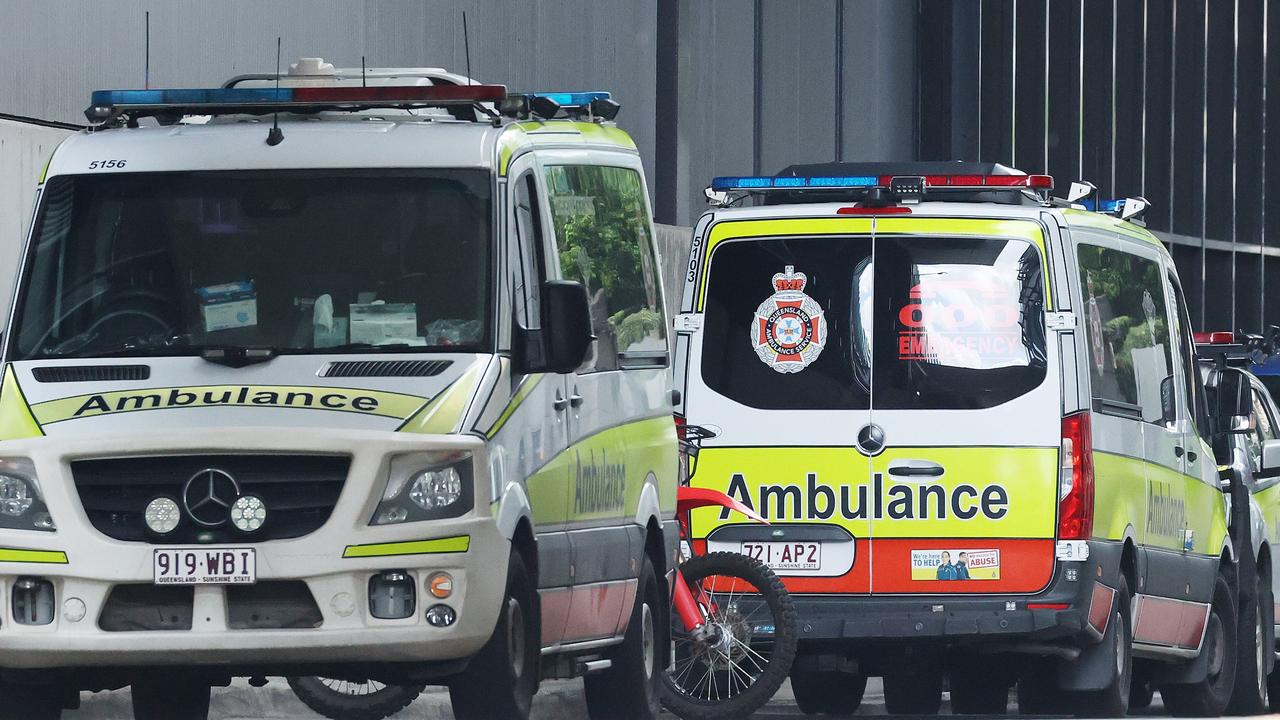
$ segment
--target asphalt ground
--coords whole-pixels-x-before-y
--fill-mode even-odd
[[[252,688],[241,680],[227,688],[214,688],[209,720],[314,720],[320,717],[296,699],[282,679],[274,678],[264,688]],[[587,717],[581,681],[544,682],[535,700],[533,717],[537,720],[563,720]],[[129,720],[132,716],[128,689],[111,692],[82,694],[81,709],[63,713],[64,720]],[[394,720],[451,720],[447,690],[430,686],[413,704],[395,716]],[[761,711],[752,716],[753,720],[778,720],[805,717],[795,706],[787,684]],[[863,703],[856,715],[860,717],[886,717],[880,679],[871,679],[868,684]],[[1151,707],[1135,714],[1146,717],[1165,716],[1158,694]],[[942,714],[950,714],[945,694]],[[1010,712],[1017,710],[1011,698]],[[901,716],[891,716],[896,720],[902,720]]]

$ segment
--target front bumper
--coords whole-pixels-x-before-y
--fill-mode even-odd
[[[1076,639],[1086,643],[1099,641],[1108,614],[1102,616],[1102,628],[1090,623],[1090,611],[1096,603],[1105,602],[1110,609],[1110,588],[1116,587],[1122,548],[1119,543],[1089,541],[1090,558],[1082,562],[1057,562],[1049,587],[1033,595],[826,596],[792,595],[799,619],[799,637],[802,642],[863,641],[986,643],[999,644],[1015,649],[1019,645],[1051,644]]]
[[[489,514],[491,499],[483,441],[469,436],[430,436],[377,432],[309,430],[303,433],[291,428],[234,428],[196,439],[193,432],[71,439],[46,438],[0,443],[0,455],[33,460],[45,499],[58,528],[56,532],[0,530],[0,549],[56,551],[52,554],[32,555],[0,550],[0,668],[113,667],[160,665],[252,665],[257,668],[311,663],[418,662],[458,660],[472,656],[491,635],[503,594],[510,545]],[[231,629],[226,586],[195,586],[190,630],[102,630],[98,620],[114,586],[151,584],[153,544],[116,541],[94,530],[83,510],[69,470],[71,459],[166,454],[335,453],[349,454],[352,460],[347,481],[328,521],[319,530],[300,538],[256,543],[258,583],[287,580],[304,582],[321,614],[318,625],[301,629]],[[475,461],[474,510],[459,518],[374,527],[368,525],[385,481],[391,456],[441,449],[469,450]],[[367,597],[370,576],[391,569],[406,571],[414,580],[417,598],[413,615],[402,620],[372,618]],[[17,624],[12,600],[14,583],[21,576],[41,577],[53,583],[56,598],[53,622],[46,625]],[[423,611],[437,601],[425,591],[426,578],[439,569],[453,576],[453,593],[445,602],[457,610],[458,622],[444,629],[426,623]],[[466,551],[419,541],[467,537]],[[85,604],[84,618],[63,611],[73,598]]]

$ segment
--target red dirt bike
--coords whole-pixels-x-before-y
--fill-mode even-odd
[[[739,513],[760,524],[769,523],[746,505],[719,491],[688,486],[694,471],[701,440],[715,435],[700,426],[680,425],[682,480],[677,494],[677,511],[681,532],[681,560],[673,582],[671,624],[671,663],[663,678],[663,706],[685,720],[742,719],[759,709],[772,697],[789,674],[796,653],[797,619],[791,598],[779,578],[761,561],[736,552],[693,553],[690,528],[691,510],[703,507],[720,507]]]

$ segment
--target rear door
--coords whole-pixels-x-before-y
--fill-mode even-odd
[[[1035,592],[1048,585],[1054,568],[1061,405],[1058,359],[1046,340],[1045,309],[1051,306],[1043,230],[1038,222],[947,219],[880,218],[875,222],[874,263],[863,271],[872,277],[874,304],[855,315],[855,337],[869,339],[873,382],[870,421],[885,446],[872,459],[866,499],[873,555],[872,591],[878,594]]]
[[[855,335],[855,318],[870,297],[871,221],[864,218],[800,218],[762,221],[723,221],[711,226],[706,237],[707,259],[695,290],[685,406],[689,424],[709,426],[718,436],[703,443],[692,484],[725,491],[755,508],[774,523],[766,528],[713,508],[694,512],[693,537],[707,540],[711,549],[743,551],[771,564],[793,592],[869,593],[871,565],[865,495],[870,458],[858,449],[858,433],[870,424],[870,378],[866,340]]]

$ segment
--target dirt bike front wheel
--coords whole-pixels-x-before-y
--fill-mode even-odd
[[[772,697],[789,674],[797,649],[797,617],[791,598],[779,578],[762,562],[738,553],[718,552],[691,558],[682,564],[676,582],[684,581],[697,597],[704,597],[709,604],[705,627],[689,631],[674,609],[671,618],[671,665],[662,677],[663,706],[685,720],[739,720],[758,710]]]

